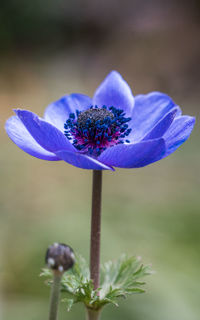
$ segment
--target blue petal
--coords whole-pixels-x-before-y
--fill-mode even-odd
[[[61,130],[63,133],[64,129],[64,124],[69,117],[70,112],[71,113],[76,113],[76,110],[82,111],[87,109],[92,105],[92,101],[91,98],[85,95],[81,94],[70,94],[72,95],[67,95],[63,97],[57,101],[51,104],[47,107],[45,111],[44,118],[47,121],[51,123]]]
[[[168,129],[172,123],[176,115],[178,110],[177,107],[175,107],[160,120],[154,127],[143,139],[143,141],[146,140],[150,140],[162,137],[163,135]]]
[[[109,166],[106,165],[95,159],[83,154],[79,153],[70,152],[63,150],[56,153],[58,156],[60,158],[66,162],[72,165],[83,169],[100,170],[115,170]]]
[[[31,155],[40,159],[53,161],[58,160],[60,160],[55,154],[47,151],[40,146],[33,138],[27,130],[23,124],[17,116],[13,116],[7,120],[5,128],[10,139],[20,148],[27,153]]]
[[[125,114],[129,116],[131,114],[134,104],[134,98],[132,94],[131,90],[128,84],[124,80],[118,72],[114,71],[108,74],[108,75],[97,89],[94,95],[93,102],[94,105],[97,105],[101,107],[105,105],[108,107],[113,106],[116,108],[122,109],[127,113]]]
[[[15,110],[16,113],[28,131],[38,144],[46,150],[54,153],[59,150],[67,150],[72,152],[76,150],[75,149],[63,133],[54,126],[47,122],[41,119],[35,114],[29,111],[23,110]]]
[[[178,108],[178,114],[182,113],[181,112],[180,108],[174,104],[171,98],[165,94],[157,92],[153,92],[146,95],[137,95],[135,98],[135,105],[131,116],[132,120],[129,123],[129,125],[132,129],[132,131],[128,138],[132,141],[139,141],[147,135],[161,119],[176,106]]]
[[[163,137],[165,141],[166,145],[166,152],[164,156],[165,157],[169,155],[173,152],[183,143],[187,140],[190,135],[195,123],[195,119],[194,117],[186,116],[180,116],[175,119],[170,127]]]
[[[165,142],[161,137],[160,139],[150,140],[141,142],[134,144],[120,144],[109,148],[102,153],[98,158],[98,160],[110,166],[118,167],[123,168],[136,168],[143,167],[149,164],[161,159],[165,151]]]

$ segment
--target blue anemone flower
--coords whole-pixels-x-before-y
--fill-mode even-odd
[[[19,109],[15,110],[16,115],[8,119],[6,123],[6,130],[8,135],[15,144],[27,153],[40,159],[54,161],[63,160],[70,164],[84,169],[103,170],[113,170],[113,167],[126,168],[137,168],[145,166],[162,159],[174,152],[189,136],[196,120],[192,117],[182,115],[180,107],[175,104],[168,95],[158,92],[152,92],[148,94],[133,96],[131,89],[118,72],[112,70],[96,90],[93,99],[83,94],[75,94],[67,95],[49,105],[46,109],[43,119],[29,111]]]

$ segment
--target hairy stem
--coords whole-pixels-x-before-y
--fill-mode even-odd
[[[93,179],[92,200],[92,207],[91,228],[91,232],[90,253],[90,276],[92,281],[93,281],[95,291],[99,287],[100,269],[100,246],[101,224],[101,205],[102,183],[102,171],[100,170],[94,170],[93,173]],[[90,320],[94,319],[96,318],[90,318],[92,319]]]
[[[50,306],[49,315],[49,320],[57,320],[58,308],[59,301],[60,289],[60,283],[62,275],[61,273],[55,272],[54,273],[53,282],[51,290]]]
[[[87,309],[86,320],[99,320],[100,318],[100,316],[101,310],[99,310],[97,311],[92,309],[86,308]]]

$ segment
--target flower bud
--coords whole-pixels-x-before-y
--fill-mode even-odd
[[[52,245],[48,247],[46,254],[45,261],[49,268],[56,271],[56,270],[62,273],[73,267],[75,260],[74,252],[73,252],[72,248],[64,244],[55,243]]]

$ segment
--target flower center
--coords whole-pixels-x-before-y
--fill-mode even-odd
[[[125,118],[125,114],[123,110],[117,109],[113,107],[107,108],[105,105],[101,108],[91,106],[90,108],[82,112],[76,111],[76,115],[73,113],[70,114],[69,119],[65,122],[64,127],[65,131],[64,132],[65,136],[70,140],[74,140],[72,143],[76,149],[90,155],[97,156],[103,151],[107,148],[113,146],[117,144],[126,142],[128,143],[131,141],[124,139],[130,134],[131,130],[128,126],[127,122],[129,122],[132,118]]]
[[[100,108],[92,108],[90,109],[80,113],[77,120],[79,127],[82,128],[88,126],[89,123],[91,127],[94,127],[98,121],[98,124],[102,125],[103,124],[105,119],[107,118],[107,120],[115,118],[114,117],[114,116],[111,112],[104,108],[98,109]]]

